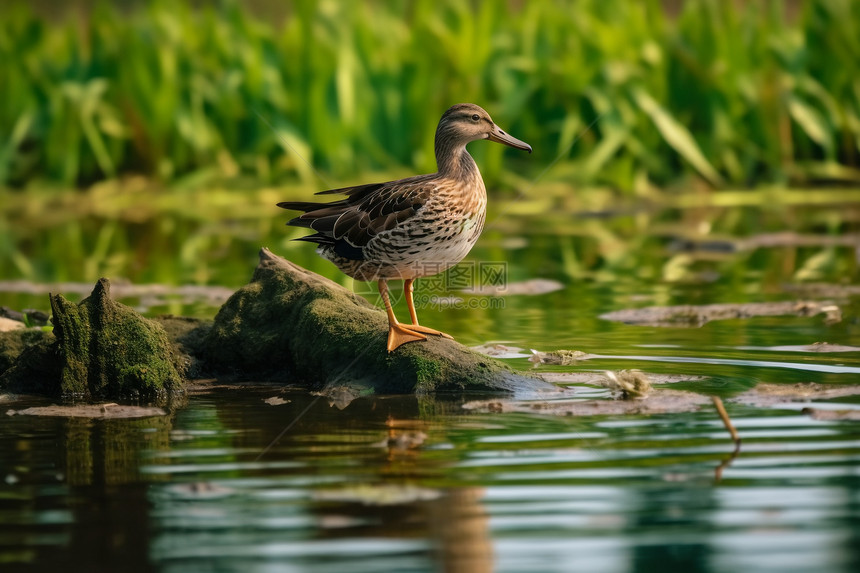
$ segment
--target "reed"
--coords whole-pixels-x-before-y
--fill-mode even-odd
[[[320,186],[315,170],[331,180],[349,180],[362,171],[409,172],[434,170],[433,131],[440,112],[453,103],[470,100],[487,108],[510,132],[533,144],[537,154],[527,162],[511,156],[503,162],[501,146],[475,146],[486,181],[492,187],[517,186],[559,159],[542,178],[581,186],[602,185],[627,191],[699,180],[708,188],[822,181],[860,181],[860,3],[849,0],[810,0],[789,18],[780,1],[739,3],[714,0],[688,0],[678,16],[668,16],[659,1],[604,0],[464,3],[458,0],[425,0],[365,3],[297,1],[278,22],[255,16],[234,2],[195,10],[188,1],[157,1],[128,15],[103,5],[81,20],[45,21],[17,2],[0,6],[0,184],[18,187],[38,179],[80,186],[131,172],[190,186],[237,180],[255,183],[303,182]]]

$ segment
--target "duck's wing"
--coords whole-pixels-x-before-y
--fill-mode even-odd
[[[282,208],[303,211],[302,215],[291,220],[286,224],[315,230],[315,234],[297,239],[333,246],[338,254],[357,260],[363,259],[363,249],[373,237],[409,220],[425,203],[436,186],[433,176],[419,176],[385,183],[376,183],[326,191],[317,194],[339,193],[347,195],[346,199],[329,203],[313,202],[282,202],[277,205]]]

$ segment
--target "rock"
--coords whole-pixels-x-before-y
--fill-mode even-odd
[[[18,393],[52,395],[58,394],[61,365],[57,341],[53,334],[30,329],[23,331],[18,331],[0,336],[0,340],[10,342],[10,335],[21,333],[21,338],[4,347],[3,353],[9,352],[9,363],[0,376],[0,389]],[[32,337],[31,341],[26,340],[28,335]]]
[[[212,326],[212,322],[188,317],[179,317],[171,315],[163,315],[155,318],[155,321],[163,327],[173,347],[176,358],[175,362],[178,371],[182,378],[187,380],[203,378],[206,370],[205,366],[200,359],[208,333]]]
[[[580,361],[587,360],[595,356],[578,350],[560,350],[549,352],[540,352],[532,349],[532,355],[528,358],[529,362],[534,363],[536,367],[541,364],[566,366],[578,363]]]
[[[263,250],[252,281],[229,298],[213,322],[166,315],[152,321],[110,298],[110,282],[101,278],[89,297],[76,306],[59,295],[51,297],[55,334],[24,335],[34,328],[0,334],[0,390],[92,400],[159,399],[181,390],[181,380],[209,376],[277,381],[317,391],[344,406],[356,397],[374,393],[427,393],[441,391],[518,391],[555,390],[555,385],[515,373],[506,365],[445,338],[431,336],[427,341],[407,344],[390,354],[386,351],[387,321],[385,312],[337,284]]]
[[[16,330],[25,329],[26,325],[22,322],[8,318],[4,317],[0,317],[0,332],[6,332]]]
[[[164,330],[158,323],[144,318],[130,308],[110,299],[110,282],[106,279],[100,279],[89,297],[76,305],[57,295],[51,297],[56,341],[49,345],[44,343],[27,348],[12,366],[0,378],[0,387],[15,392],[48,394],[87,399],[119,399],[126,398],[156,399],[181,390],[181,379],[174,363],[176,356]]]
[[[250,283],[235,293],[219,311],[205,344],[205,358],[208,368],[217,373],[231,372],[246,378],[255,377],[294,383],[314,389],[343,385],[379,393],[426,393],[440,391],[506,391],[547,389],[547,383],[514,373],[508,366],[451,340],[431,335],[426,341],[409,343],[390,353],[386,352],[387,320],[384,311],[330,280],[302,268],[263,249],[260,254],[260,262]]]
[[[50,318],[49,315],[37,309],[24,309],[23,313],[26,317],[29,325],[34,326],[46,326],[48,323]]]
[[[55,417],[70,417],[108,419],[118,419],[137,418],[157,416],[165,416],[166,412],[160,408],[128,405],[121,405],[113,403],[106,404],[68,405],[60,406],[56,405],[41,407],[31,407],[20,410],[8,410],[5,415],[21,415]]]
[[[529,356],[523,348],[498,344],[488,343],[480,346],[471,347],[472,350],[495,358],[523,358]]]
[[[581,401],[577,400],[528,400],[506,399],[480,400],[467,402],[461,407],[470,411],[494,413],[533,413],[561,416],[648,415],[687,412],[694,412],[711,401],[708,397],[692,392],[664,389],[655,389],[646,397],[633,400],[615,400],[597,399]]]
[[[600,319],[644,326],[699,327],[713,320],[742,319],[754,317],[791,315],[807,317],[825,313],[825,322],[830,325],[841,321],[841,308],[828,302],[804,301],[790,302],[782,302],[748,303],[739,304],[727,303],[700,305],[658,306],[614,311],[600,315]]]
[[[15,310],[5,306],[0,306],[0,317],[6,318],[23,324],[25,321],[25,317],[24,313]]]
[[[860,384],[843,384],[835,385],[810,382],[806,383],[782,384],[778,383],[760,383],[753,388],[731,399],[732,402],[759,407],[771,407],[781,404],[799,403],[832,399],[860,395]]]
[[[2,319],[8,319],[15,323],[20,323],[20,326],[10,325],[12,328],[21,328],[25,326],[43,326],[48,324],[49,316],[43,312],[35,309],[25,309],[22,313],[4,306],[0,306],[0,325],[8,324]],[[5,329],[0,326],[0,331]]]
[[[41,343],[46,341],[51,343],[55,340],[53,334],[37,328],[24,328],[0,333],[0,375],[12,366],[21,353],[27,348]]]
[[[804,408],[800,411],[804,414],[808,415],[813,419],[821,421],[860,421],[860,410],[855,409],[843,410],[828,410],[816,408]]]

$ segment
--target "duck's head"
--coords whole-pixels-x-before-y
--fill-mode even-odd
[[[488,113],[476,104],[464,103],[452,106],[443,115],[439,123],[436,133],[436,143],[437,151],[441,148],[456,148],[475,140],[486,139],[500,143],[517,149],[526,150],[531,153],[533,148],[528,144],[508,134],[496,125]]]

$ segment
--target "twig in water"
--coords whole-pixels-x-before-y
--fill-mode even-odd
[[[739,455],[741,443],[741,439],[726,411],[721,398],[712,395],[712,400],[716,410],[726,428],[729,432],[735,445],[734,449],[730,455],[715,469],[715,482],[720,482],[722,478],[722,473]]]

